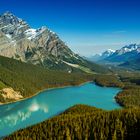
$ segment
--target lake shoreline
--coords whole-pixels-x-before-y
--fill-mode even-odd
[[[121,90],[118,88],[110,88],[97,86],[94,81],[89,81],[79,84],[79,86],[67,86],[66,88],[60,87],[56,89],[57,88],[52,88],[41,93],[34,97],[20,102],[2,106],[1,111],[2,113],[0,118],[2,123],[1,126],[2,126],[2,130],[0,133],[1,136],[8,136],[8,135],[13,133],[20,129],[41,123],[41,122],[55,117],[55,116],[60,114],[75,105],[81,104],[93,107],[94,108],[98,108],[107,111],[118,110],[122,108],[114,101],[114,96]],[[13,125],[13,122],[17,122],[15,123]],[[24,118],[24,122],[23,124],[23,120]],[[8,120],[7,118],[8,115]]]
[[[26,100],[38,95],[39,94],[45,91],[56,89],[59,89],[68,87],[81,86],[87,83],[94,82],[92,83],[96,83],[93,81],[85,81],[87,82],[83,82],[79,84],[75,85],[59,86],[57,87],[48,88],[41,90],[32,95],[28,97],[23,98],[15,101],[12,101],[4,103],[0,103],[0,106],[5,105],[6,105],[18,102]]]
[[[75,85],[60,86],[56,87],[48,88],[41,90],[30,96],[25,98],[20,99],[15,101],[11,101],[6,103],[0,103],[0,106],[5,105],[6,105],[18,102],[26,100],[38,95],[43,92],[46,91],[52,90],[55,89],[59,89],[68,87],[81,86],[87,83],[93,82],[94,84],[99,86],[102,87],[110,87],[108,86],[104,86],[101,84],[100,84],[93,80],[89,81],[83,82],[82,83]],[[120,95],[120,92],[118,93],[114,96],[115,103],[116,101],[117,105],[118,103],[120,107],[124,107],[124,105],[123,105],[119,102],[118,102],[117,98],[116,98],[119,93]],[[111,86],[113,88],[119,88],[121,87]]]

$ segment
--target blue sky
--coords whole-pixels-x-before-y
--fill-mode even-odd
[[[58,34],[69,46],[73,51],[82,55],[88,56],[93,54],[102,52],[108,48],[114,49],[118,49],[124,45],[132,43],[140,43],[140,7],[139,9],[140,1],[138,0],[19,0],[0,0],[0,13],[7,11],[11,11],[16,15],[26,20],[33,28],[37,28],[41,26],[45,25]]]

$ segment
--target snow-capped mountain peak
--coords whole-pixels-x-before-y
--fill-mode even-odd
[[[106,51],[111,52],[115,52],[115,50],[109,49]]]
[[[122,55],[129,52],[133,52],[134,51],[139,53],[140,45],[135,44],[132,44],[125,46],[120,49],[116,51],[118,55]]]
[[[109,49],[107,50],[106,51],[102,53],[96,54],[93,56],[89,58],[89,60],[94,61],[98,61],[106,58],[107,57],[108,57],[114,53],[115,51],[116,50]]]
[[[122,49],[115,50],[109,49],[104,52],[100,55],[96,55],[92,57],[93,58],[89,60],[98,61],[105,61],[103,60],[107,61],[112,62],[126,61],[128,59],[132,59],[136,57],[136,58],[139,57],[140,57],[139,54],[140,56],[140,44],[129,44],[131,45],[127,45],[121,48]]]
[[[115,52],[115,50],[109,49],[104,52],[102,54],[103,57],[107,57],[111,55]]]

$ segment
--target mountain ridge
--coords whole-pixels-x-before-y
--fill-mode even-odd
[[[19,60],[37,65],[41,65],[41,66],[57,70],[55,69],[66,71],[69,73],[73,72],[73,71],[90,73],[98,71],[97,69],[101,69],[99,70],[103,72],[101,66],[99,66],[93,63],[89,62],[80,56],[71,51],[71,49],[59,38],[57,34],[48,29],[45,25],[40,28],[36,29],[31,28],[26,21],[22,20],[22,19],[17,17],[13,14],[10,12],[6,12],[0,16],[0,55],[7,57],[12,58]],[[75,65],[79,65],[76,68]]]
[[[97,62],[104,59],[109,56],[113,54],[115,51],[116,50],[108,49],[102,53],[98,54],[96,54],[93,56],[89,58],[89,60]]]
[[[130,60],[137,59],[139,57],[140,49],[140,45],[134,44],[129,44],[131,45],[127,45],[118,50],[116,50],[113,54],[106,58],[105,59],[106,61],[115,62],[123,62],[121,63],[128,61],[126,60]]]
[[[120,49],[113,51],[108,51],[108,50],[99,55],[98,54],[98,59],[94,61],[97,63],[104,64],[106,64],[118,66],[129,68],[136,69],[138,69],[136,70],[140,69],[139,65],[140,55],[140,44],[130,44],[125,46]],[[107,55],[104,55],[105,54]]]

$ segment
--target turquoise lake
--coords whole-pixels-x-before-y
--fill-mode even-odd
[[[78,86],[61,88],[53,89],[41,92],[41,93],[31,98],[17,102],[5,105],[0,105],[0,138],[9,134],[19,129],[24,128],[43,121],[56,115],[62,112],[70,107],[75,105],[78,104],[83,104],[93,106],[107,110],[120,109],[121,107],[116,103],[114,98],[117,93],[121,91],[119,88],[103,87],[98,86],[93,83],[85,83],[84,85]]]

